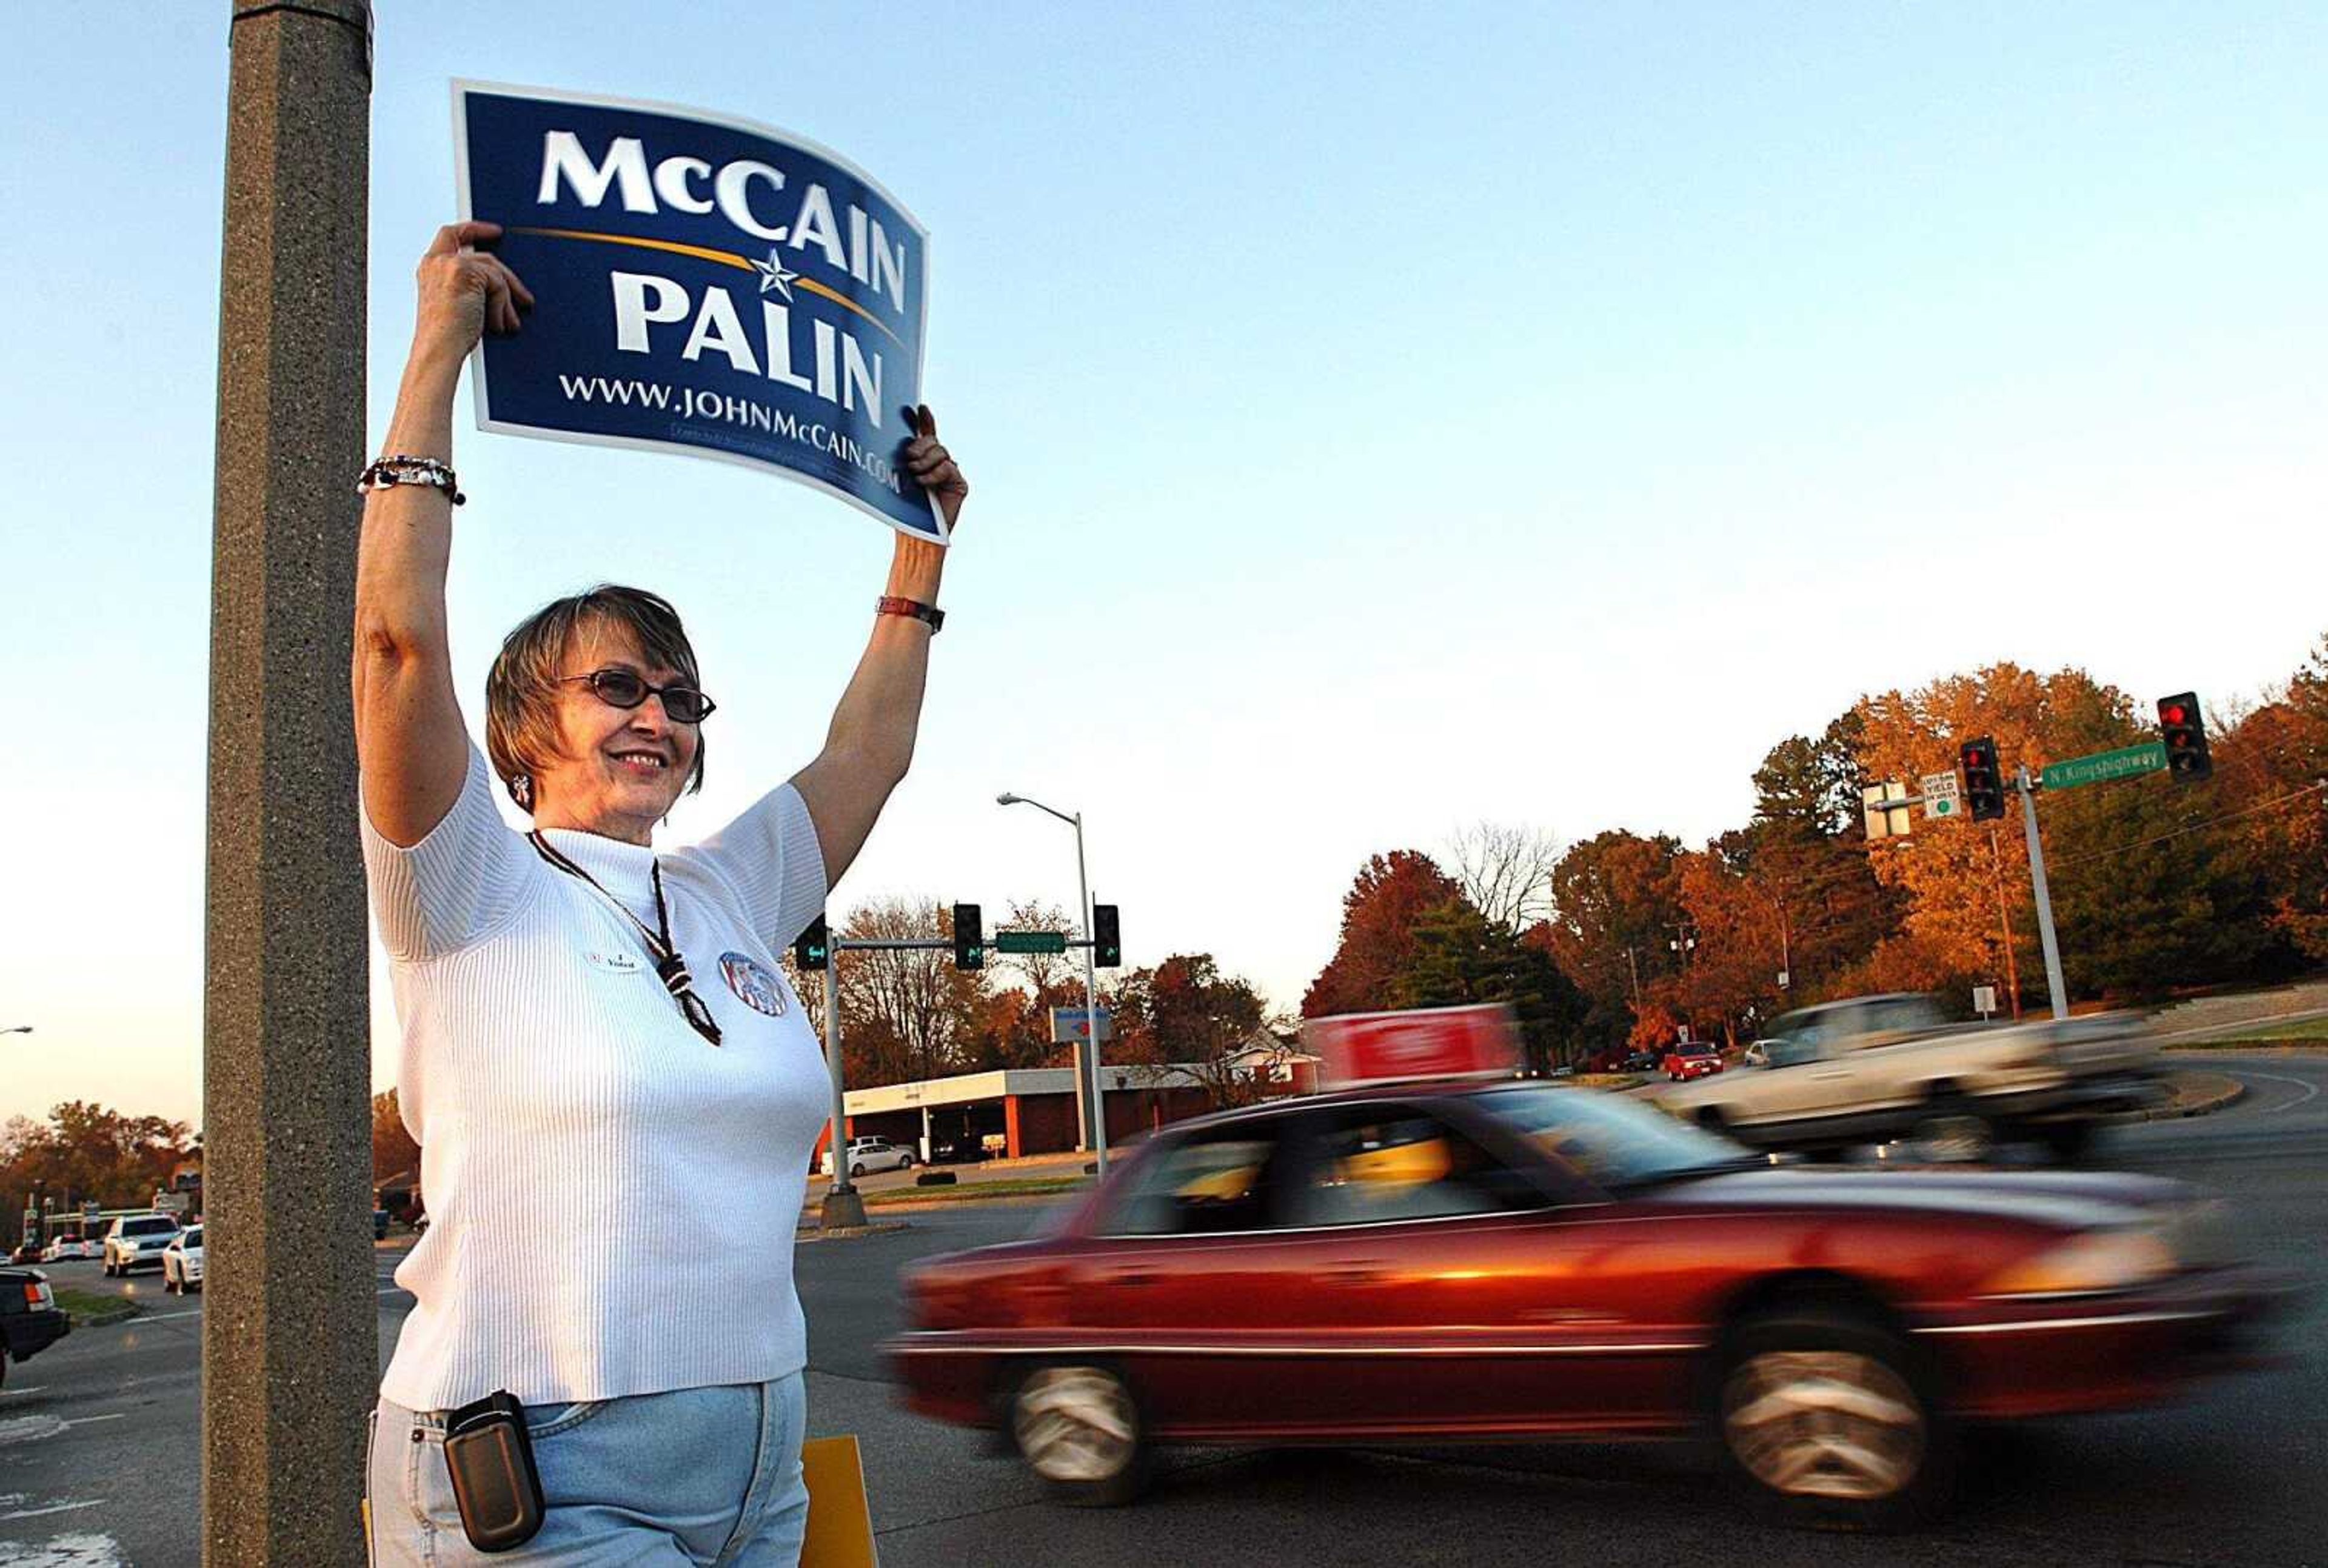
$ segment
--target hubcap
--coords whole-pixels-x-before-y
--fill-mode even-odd
[[[1771,1489],[1788,1495],[1865,1500],[1886,1498],[1901,1491],[1914,1478],[1925,1454],[1925,1420],[1920,1401],[1895,1371],[1873,1357],[1838,1350],[1769,1352],[1751,1358],[1732,1373],[1723,1392],[1724,1433],[1732,1451],[1751,1474]]]
[[[1987,1123],[1981,1117],[1967,1115],[1945,1115],[1926,1120],[1918,1130],[1918,1141],[1926,1158],[1936,1162],[1973,1162],[1984,1159],[1989,1151],[1991,1138]]]
[[[1122,1470],[1131,1460],[1135,1441],[1135,1417],[1127,1390],[1113,1375],[1094,1367],[1053,1367],[1036,1372],[1019,1390],[1014,1407],[1014,1431],[1020,1450],[1037,1474],[1054,1481],[1085,1482],[1107,1480]]]

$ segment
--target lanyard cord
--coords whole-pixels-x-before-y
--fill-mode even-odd
[[[706,1003],[695,993],[686,962],[671,937],[669,919],[658,861],[651,864],[651,879],[655,899],[657,927],[651,928],[586,870],[549,843],[539,829],[527,835],[541,858],[558,869],[582,881],[596,892],[636,929],[655,962],[655,972],[679,1005],[689,1024],[712,1046],[721,1045],[721,1033]]]

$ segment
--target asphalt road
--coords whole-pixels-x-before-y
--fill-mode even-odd
[[[1016,1463],[987,1457],[981,1439],[897,1411],[874,1347],[896,1326],[893,1279],[908,1259],[1024,1233],[1041,1211],[1008,1206],[916,1212],[904,1231],[801,1245],[798,1272],[811,1325],[812,1427],[859,1436],[885,1566],[1074,1563],[1080,1568],[1303,1560],[1343,1567],[1463,1562],[1470,1568],[1568,1558],[1615,1564],[1985,1564],[2011,1561],[2121,1564],[2328,1563],[2328,1054],[2207,1056],[2191,1063],[2236,1075],[2249,1091],[2239,1103],[2209,1117],[2118,1129],[2097,1162],[2189,1179],[2229,1195],[2246,1251],[2304,1277],[2310,1292],[2283,1333],[2288,1365],[2220,1383],[2171,1408],[2030,1426],[1981,1438],[1953,1516],[1931,1533],[1886,1541],[1769,1531],[1750,1525],[1718,1491],[1704,1461],[1682,1448],[1559,1445],[1445,1450],[1200,1451],[1170,1457],[1151,1495],[1129,1510],[1076,1511],[1046,1506]],[[164,1296],[156,1275],[111,1282],[90,1263],[52,1266],[59,1283],[136,1294],[150,1311],[127,1324],[80,1332],[26,1364],[12,1366],[0,1402],[0,1565],[169,1568],[198,1563],[200,1301]],[[409,1303],[388,1277],[396,1255],[381,1253],[379,1264],[383,1359]]]

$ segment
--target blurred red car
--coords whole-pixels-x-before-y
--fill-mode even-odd
[[[1708,1042],[1683,1042],[1669,1049],[1663,1061],[1662,1069],[1671,1081],[1687,1081],[1721,1073],[1725,1067],[1717,1047]]]
[[[1947,1493],[1957,1422],[2117,1407],[2165,1395],[2200,1371],[2239,1363],[2278,1287],[2216,1254],[2203,1203],[2180,1183],[2107,1173],[1779,1170],[1738,1146],[1614,1095],[1535,1084],[1384,1087],[1258,1107],[1178,1125],[1142,1147],[1042,1236],[926,1262],[906,1277],[910,1329],[887,1346],[908,1407],[943,1421],[1002,1430],[1056,1498],[1091,1504],[1130,1500],[1154,1445],[1675,1436],[1710,1430],[1732,1479],[1756,1507],[1796,1522],[1888,1528],[1926,1516]]]

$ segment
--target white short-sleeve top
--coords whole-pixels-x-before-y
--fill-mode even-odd
[[[671,935],[723,1035],[716,1047],[687,1023],[638,931],[590,885],[551,865],[495,811],[486,764],[473,744],[459,800],[418,845],[399,849],[362,824],[371,909],[389,956],[400,1034],[399,1104],[422,1154],[422,1194],[432,1224],[394,1277],[416,1300],[381,1385],[385,1396],[412,1410],[445,1410],[504,1389],[529,1404],[591,1400],[780,1377],[805,1366],[805,1327],[793,1280],[793,1238],[812,1151],[829,1110],[829,1084],[817,1037],[776,958],[821,910],[826,891],[821,855],[804,803],[790,784],[779,786],[702,844],[663,853],[578,831],[549,830],[549,841],[653,928],[652,870],[659,858]]]

